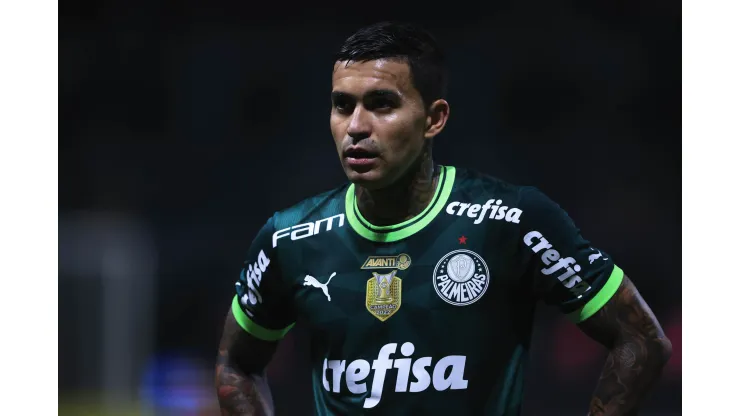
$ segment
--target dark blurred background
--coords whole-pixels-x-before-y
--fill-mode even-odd
[[[655,416],[681,414],[681,180],[681,3],[659,0],[474,2],[465,0],[423,4],[371,2],[195,2],[111,0],[60,3],[59,64],[60,121],[59,224],[59,356],[60,414],[217,415],[212,370],[223,320],[246,249],[257,231],[272,212],[339,185],[344,180],[328,128],[332,55],[345,38],[360,26],[386,19],[413,20],[429,28],[446,48],[451,71],[451,120],[434,146],[438,162],[476,169],[518,184],[538,186],[570,213],[587,238],[611,254],[638,286],[673,341],[674,355],[642,414]],[[553,310],[543,306],[538,314],[526,391],[525,414],[584,415],[606,353]],[[279,414],[310,415],[311,394],[305,335],[298,327],[284,341],[269,371]]]

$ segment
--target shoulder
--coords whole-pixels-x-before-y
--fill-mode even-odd
[[[284,209],[275,212],[273,216],[276,228],[280,228],[308,221],[321,219],[327,216],[336,215],[344,212],[345,197],[349,184],[344,184],[335,188],[304,199]]]
[[[522,192],[532,187],[515,184],[502,179],[493,175],[471,169],[456,167],[456,181],[455,191],[465,195],[494,197],[505,198],[513,203],[518,201]]]
[[[455,185],[453,192],[453,197],[450,201],[459,201],[460,203],[477,201],[481,201],[485,202],[491,200],[492,204],[514,207],[518,207],[522,202],[522,198],[529,196],[533,187],[520,185],[512,183],[495,176],[475,170],[463,168],[455,168],[456,172]]]
[[[475,210],[479,208],[475,205],[482,205],[482,208],[502,206],[499,212],[504,208],[510,211],[512,216],[516,213],[518,219],[520,215],[522,221],[531,220],[537,221],[545,217],[550,217],[554,215],[560,217],[565,213],[561,207],[536,186],[512,183],[492,175],[469,169],[461,168],[456,168],[456,183],[454,191],[448,203],[449,210],[458,212],[462,210],[457,207],[467,203]]]
[[[277,245],[277,240],[290,235],[292,240],[299,239],[303,236],[315,235],[321,229],[330,229],[344,225],[345,220],[344,215],[346,194],[349,184],[345,183],[335,188],[304,199],[287,208],[275,212],[270,220],[273,230],[273,245]]]

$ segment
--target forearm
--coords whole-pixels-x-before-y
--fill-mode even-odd
[[[590,403],[589,416],[609,416],[636,415],[640,404],[647,393],[659,379],[663,369],[671,353],[671,343],[663,337],[649,341],[639,338],[631,338],[620,341],[611,349]]]
[[[222,416],[248,416],[270,415],[274,414],[270,390],[264,374],[246,374],[228,362],[218,362],[216,372],[216,388]]]
[[[638,408],[646,394],[657,382],[671,354],[672,347],[655,316],[643,299],[629,278],[625,275],[619,288],[612,298],[593,316],[579,325],[582,330],[592,338],[608,348],[609,353],[590,404],[589,416],[629,416],[637,414]]]

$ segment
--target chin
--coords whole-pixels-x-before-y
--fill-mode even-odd
[[[350,168],[345,168],[345,172],[349,181],[358,186],[371,190],[381,189],[389,185],[387,176],[383,174],[383,172],[377,169],[372,169],[365,172],[359,172]]]

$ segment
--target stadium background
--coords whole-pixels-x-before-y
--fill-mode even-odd
[[[434,32],[447,51],[451,70],[451,121],[434,146],[437,161],[481,170],[515,183],[537,185],[569,212],[586,236],[612,255],[638,286],[673,340],[674,354],[643,415],[680,415],[681,385],[681,287],[680,248],[681,26],[680,3],[664,1],[528,1],[481,5],[462,0],[414,8],[388,3],[319,2],[302,4],[230,2],[195,3],[110,0],[103,2],[72,1],[60,3],[59,64],[60,119],[59,232],[59,361],[60,415],[104,414],[217,415],[212,369],[223,320],[247,245],[270,213],[343,182],[328,126],[331,56],[345,37],[361,25],[384,19],[416,20]],[[584,415],[605,353],[553,310],[544,307],[539,311],[526,390],[525,414]],[[284,340],[269,371],[279,414],[304,415],[311,399],[304,335],[299,327]]]

